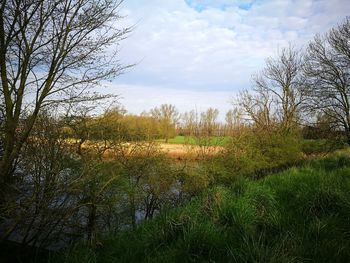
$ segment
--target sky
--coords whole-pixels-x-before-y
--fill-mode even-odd
[[[119,26],[134,25],[134,29],[127,39],[120,43],[120,60],[124,65],[137,63],[137,65],[121,76],[109,83],[105,92],[120,94],[120,103],[125,106],[130,113],[139,113],[164,103],[175,104],[181,112],[192,110],[202,111],[210,107],[218,108],[222,117],[232,106],[232,101],[240,90],[252,88],[251,76],[264,67],[265,59],[276,55],[278,51],[291,44],[299,48],[304,48],[316,33],[322,34],[339,23],[350,13],[350,0],[194,0],[125,0],[120,11],[124,18]]]

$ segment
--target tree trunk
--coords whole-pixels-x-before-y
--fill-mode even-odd
[[[93,244],[95,240],[95,236],[96,220],[96,207],[95,205],[91,205],[89,209],[89,214],[88,219],[87,230],[88,236],[87,238],[90,245],[94,245]]]
[[[11,180],[11,176],[13,169],[13,164],[14,160],[11,160],[10,155],[8,155],[4,154],[3,158],[1,159],[0,166],[0,181],[1,185],[8,184]]]
[[[136,217],[135,213],[136,213],[135,201],[133,197],[131,197],[130,200],[130,213],[132,228],[135,229],[136,229]]]
[[[346,134],[346,141],[349,146],[350,146],[350,131],[347,131]]]
[[[16,134],[16,129],[20,127],[19,119],[14,119],[13,117],[9,117],[5,122],[5,132],[4,149],[4,153],[0,161],[0,183],[11,183],[12,179],[12,176],[14,172],[14,161],[18,158],[23,145],[27,141],[30,134],[34,126],[34,124],[39,113],[39,107],[36,107],[31,116],[27,120],[26,124],[20,134]]]
[[[17,156],[14,151],[15,149],[15,130],[12,125],[7,125],[11,127],[7,127],[5,135],[4,146],[4,152],[2,157],[0,161],[0,176],[1,184],[10,182],[13,171],[13,165],[14,161]]]

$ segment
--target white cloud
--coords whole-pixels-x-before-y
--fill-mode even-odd
[[[145,94],[153,92],[153,87],[158,87],[155,96],[159,103],[166,102],[166,96],[158,95],[175,90],[188,105],[195,99],[189,100],[185,97],[192,92],[233,92],[250,86],[250,76],[256,71],[263,67],[265,58],[274,55],[278,50],[291,42],[297,45],[305,45],[312,38],[315,33],[324,32],[337,23],[350,12],[350,6],[347,0],[299,0],[241,1],[235,0],[207,1],[195,0],[207,7],[200,12],[181,0],[150,0],[146,2],[134,0],[125,0],[123,11],[128,16],[124,23],[137,24],[136,28],[129,38],[121,44],[121,60],[126,63],[140,62],[133,70],[116,80],[116,84],[138,87],[138,92]],[[138,96],[132,89],[125,89],[125,96],[129,98],[125,104],[128,108],[141,107],[132,102],[132,96]],[[246,10],[240,8],[241,4],[254,3]],[[170,92],[171,96],[178,98],[180,96]],[[209,101],[202,99],[209,105]]]

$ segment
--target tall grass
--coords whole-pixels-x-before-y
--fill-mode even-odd
[[[251,181],[245,178],[237,178],[231,186],[215,186],[193,200],[184,207],[163,212],[156,219],[143,223],[134,231],[128,231],[116,236],[104,237],[100,248],[86,252],[86,247],[73,249],[52,260],[71,262],[78,262],[81,254],[89,255],[89,262],[350,262],[350,159],[345,154],[311,162],[300,168],[292,168],[281,173],[270,176],[258,181]]]

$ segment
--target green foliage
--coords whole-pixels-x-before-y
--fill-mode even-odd
[[[327,153],[335,150],[338,149],[344,148],[344,143],[338,140],[317,139],[306,139],[302,141],[302,152],[308,155],[313,154]]]
[[[248,130],[241,132],[240,136],[234,137],[222,155],[217,157],[217,160],[222,168],[221,176],[218,180],[231,181],[233,176],[241,175],[244,176],[250,176],[265,170],[269,170],[297,162],[302,158],[301,147],[301,139],[297,134],[291,133],[284,133],[279,131],[259,132]]]
[[[160,125],[161,138],[165,139],[166,142],[168,142],[168,139],[174,137],[176,133],[175,127],[177,122],[179,119],[179,113],[175,106],[171,104],[163,104],[158,107],[151,109],[150,114],[153,118],[157,120],[159,125]]]
[[[160,138],[161,136],[161,130],[162,128],[159,122],[155,119],[151,117],[132,115],[126,115],[120,120],[120,124],[123,130],[122,135],[125,140],[130,141],[144,140]]]
[[[179,173],[178,178],[179,182],[181,182],[181,192],[191,196],[193,196],[200,193],[201,192],[205,189],[212,183],[213,179],[211,176],[206,170],[204,166],[196,165],[191,165],[187,164],[185,168]]]
[[[95,252],[92,248],[82,245],[78,245],[80,246],[74,246],[67,251],[67,253],[62,257],[61,257],[56,254],[52,254],[48,261],[49,262],[64,262],[69,263],[80,262],[93,263],[97,262],[97,256]]]
[[[161,138],[162,130],[161,124],[154,118],[145,116],[131,115],[123,115],[117,112],[108,112],[97,117],[73,117],[65,122],[68,122],[62,129],[66,137],[72,137],[77,139],[90,140],[110,140],[131,141],[138,141],[156,139]],[[176,129],[172,126],[172,135]]]
[[[350,159],[346,156],[342,155],[311,162],[300,168],[292,168],[280,174],[273,175],[259,181],[252,181],[239,177],[230,187],[213,187],[194,199],[184,207],[162,212],[156,219],[142,224],[134,231],[128,231],[106,239],[101,248],[95,251],[96,262],[306,262],[348,262],[350,258],[350,228],[348,220],[350,216]],[[60,258],[72,259],[69,254],[75,255],[80,252],[75,250]]]

